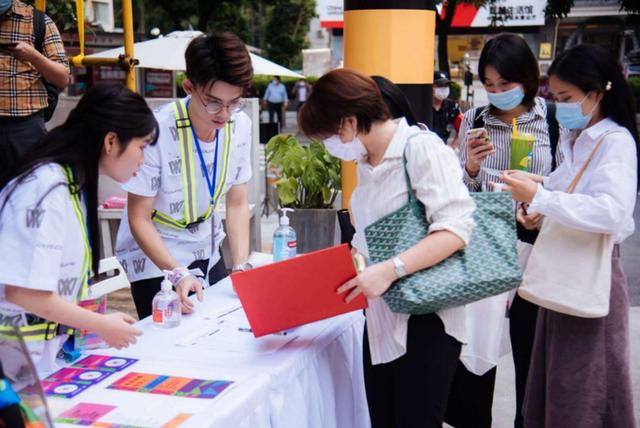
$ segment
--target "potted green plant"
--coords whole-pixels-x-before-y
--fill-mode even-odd
[[[295,209],[289,216],[291,224],[297,234],[298,252],[303,253],[331,246],[335,243],[336,212],[333,206],[341,187],[340,161],[329,154],[324,145],[316,141],[303,145],[291,134],[280,134],[273,137],[266,146],[266,160],[281,172],[280,177],[276,183],[279,202],[280,206]]]

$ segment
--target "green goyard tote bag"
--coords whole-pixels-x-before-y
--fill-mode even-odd
[[[521,271],[517,260],[515,211],[510,193],[492,192],[470,193],[476,204],[474,215],[475,227],[467,247],[435,265],[402,278],[394,282],[383,296],[392,311],[399,313],[414,314],[432,313],[442,309],[463,305],[516,288],[521,282]],[[408,202],[401,208],[383,217],[365,228],[365,236],[371,261],[377,263],[390,259],[411,247],[427,236],[430,224],[426,220],[424,205],[415,197],[406,168],[406,157],[404,157],[404,169],[408,190]]]

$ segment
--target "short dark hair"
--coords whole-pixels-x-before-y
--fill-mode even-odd
[[[228,32],[223,32],[210,35],[202,35],[192,40],[185,52],[186,70],[187,77],[195,86],[206,87],[220,80],[235,86],[247,88],[253,77],[253,70],[250,56],[242,40],[232,33]]]
[[[378,87],[393,119],[404,117],[409,125],[413,126],[417,124],[416,116],[415,115],[408,99],[399,86],[395,84],[391,81],[381,76],[372,76],[372,78]]]
[[[375,82],[369,77],[351,69],[337,69],[325,74],[316,82],[308,99],[303,105],[298,115],[298,124],[304,134],[314,137],[320,137],[337,133],[342,119],[349,116],[355,116],[357,120],[357,127],[360,132],[368,133],[373,123],[386,120],[391,117],[389,111]]]
[[[514,82],[522,84],[524,89],[525,95],[522,103],[528,107],[532,107],[538,90],[540,73],[537,60],[524,38],[512,33],[501,33],[489,40],[483,48],[480,56],[478,69],[479,77],[483,84],[485,83],[485,69],[488,65],[493,66],[501,77],[509,82]]]

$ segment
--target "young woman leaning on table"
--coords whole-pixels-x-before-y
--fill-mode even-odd
[[[612,269],[609,314],[599,318],[581,318],[541,308],[538,318],[531,364],[523,409],[525,426],[538,427],[555,427],[569,424],[576,428],[613,427],[635,427],[630,379],[629,358],[628,300],[626,279],[621,265],[619,245],[634,232],[633,213],[638,187],[637,152],[639,139],[631,94],[618,63],[605,49],[591,45],[580,45],[563,53],[555,59],[549,70],[551,90],[557,102],[557,119],[562,127],[572,131],[561,136],[560,148],[565,159],[562,165],[547,178],[523,172],[508,171],[502,178],[515,200],[530,204],[526,214],[521,208],[517,219],[530,228],[538,227],[543,217],[575,230],[611,236],[616,244],[611,255]],[[586,168],[573,193],[567,193],[570,183],[586,163]]]
[[[0,246],[3,262],[0,268],[0,330],[5,338],[15,336],[15,328],[20,330],[40,375],[55,370],[55,358],[68,335],[66,326],[94,331],[111,346],[119,349],[134,343],[141,332],[132,326],[134,319],[122,313],[98,314],[77,306],[76,301],[86,297],[88,284],[98,267],[100,248],[97,213],[98,175],[104,174],[119,182],[125,182],[135,175],[143,161],[143,150],[149,145],[153,145],[157,137],[157,123],[143,98],[120,85],[102,84],[93,87],[82,97],[65,122],[51,131],[25,156],[9,170],[0,173]],[[0,345],[3,368],[10,379],[22,368],[16,366],[18,349],[14,340],[3,340]]]
[[[365,258],[368,254],[364,231],[365,227],[405,204],[411,190],[425,206],[431,233],[415,246],[387,261],[370,266],[337,290],[349,301],[361,292],[369,299],[364,340],[365,385],[373,427],[441,426],[450,385],[457,365],[461,344],[465,339],[465,307],[453,308],[426,315],[414,316],[392,313],[381,296],[399,277],[434,265],[466,246],[474,225],[472,217],[475,206],[462,182],[462,172],[454,152],[442,143],[436,134],[408,125],[404,119],[393,120],[377,86],[371,78],[349,69],[333,70],[319,79],[299,114],[299,125],[306,135],[340,143],[353,148],[352,153],[358,153],[358,185],[352,196],[351,205],[356,232],[352,244]],[[407,188],[403,158],[405,154],[412,189]]]

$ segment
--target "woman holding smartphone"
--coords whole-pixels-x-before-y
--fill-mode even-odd
[[[519,133],[533,135],[535,139],[529,171],[542,176],[549,175],[553,166],[545,100],[536,96],[539,80],[539,71],[536,58],[523,38],[515,34],[503,33],[488,41],[481,52],[478,70],[480,78],[487,92],[490,105],[466,111],[461,125],[459,157],[463,168],[463,180],[470,191],[492,191],[491,182],[498,182],[502,171],[510,169],[512,124],[515,119]],[[507,350],[500,348],[509,323],[515,369],[517,404],[515,426],[522,427],[521,407],[523,401],[538,307],[516,296],[509,307],[509,292],[468,305],[468,324],[469,342],[462,348],[461,359],[448,404],[446,421],[456,427],[490,427],[497,359]],[[518,241],[533,243],[536,234],[518,226]],[[508,320],[504,315],[508,307]]]
[[[549,178],[518,171],[509,171],[503,178],[516,201],[531,203],[528,214],[537,216],[535,224],[546,218],[578,231],[610,235],[616,244],[610,256],[611,270],[609,311],[606,316],[594,318],[572,316],[549,309],[540,309],[523,413],[527,427],[548,427],[569,426],[579,428],[634,427],[633,397],[630,378],[629,323],[629,303],[626,278],[621,265],[619,245],[635,231],[633,214],[636,203],[638,187],[637,153],[640,141],[632,95],[616,59],[604,48],[593,45],[579,45],[557,56],[549,70],[551,90],[557,102],[557,119],[563,128],[573,131],[562,135],[560,146],[566,160]],[[584,167],[584,171],[572,193],[567,193],[570,184]]]

